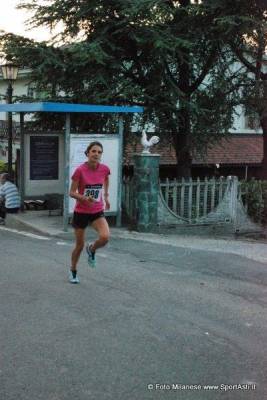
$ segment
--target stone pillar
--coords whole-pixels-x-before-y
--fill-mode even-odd
[[[152,154],[149,153],[145,154],[134,154],[134,179],[136,202],[135,200],[136,209],[135,213],[136,217],[136,227],[138,231],[146,232],[150,232],[156,229],[158,220],[158,202],[159,180],[159,162],[160,156],[157,154]]]

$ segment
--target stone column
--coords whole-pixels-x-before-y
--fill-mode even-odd
[[[157,154],[152,154],[148,153],[146,154],[134,154],[134,172],[135,198],[136,212],[135,210],[136,220],[136,227],[138,231],[149,232],[156,230],[158,219],[158,202],[159,180],[159,162],[160,156]]]

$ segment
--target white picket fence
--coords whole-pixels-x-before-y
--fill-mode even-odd
[[[222,177],[216,179],[215,178],[200,180],[199,178],[195,180],[191,179],[187,180],[183,179],[179,180],[171,180],[167,179],[160,182],[160,189],[165,202],[172,211],[177,215],[189,221],[187,222],[197,222],[198,219],[204,217],[209,213],[215,209],[222,200],[229,183],[226,178]],[[124,181],[123,190],[123,205],[127,215],[131,218],[135,217],[134,189],[132,180],[128,179]]]
[[[172,180],[166,179],[166,181],[159,184],[165,201],[169,208],[176,214],[183,218],[185,218],[190,222],[195,221],[200,218],[206,216],[209,212],[213,211],[222,200],[228,184],[226,178],[220,176],[219,180],[214,178],[201,180],[198,177],[195,181],[191,179],[187,180],[183,179],[179,180]]]

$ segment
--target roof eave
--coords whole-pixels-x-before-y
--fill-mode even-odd
[[[35,103],[27,103],[5,104],[0,104],[0,112],[22,112],[26,113],[43,112],[71,113],[143,113],[143,107],[137,106],[119,106],[97,105],[83,104],[63,103],[41,102],[37,102]]]

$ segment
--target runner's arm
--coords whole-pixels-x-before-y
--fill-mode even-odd
[[[92,197],[90,196],[85,196],[79,193],[78,194],[78,190],[79,182],[75,180],[72,180],[70,191],[69,193],[70,197],[71,197],[81,202],[89,202],[90,204],[94,201]]]
[[[107,210],[110,209],[109,194],[108,192],[109,188],[109,176],[107,176],[104,181],[104,195],[105,207]]]
[[[104,186],[103,184],[104,188],[104,197],[105,197],[109,196],[108,189],[109,191],[109,176],[107,176],[104,181]]]

